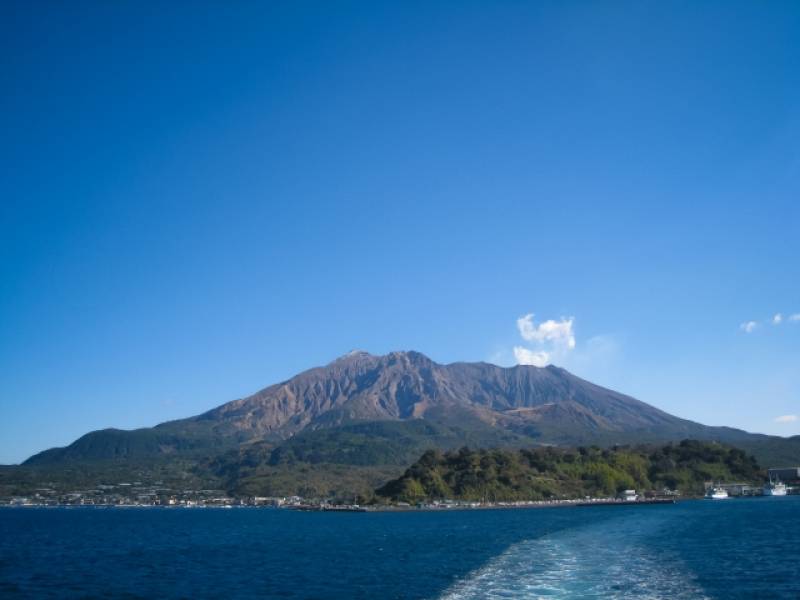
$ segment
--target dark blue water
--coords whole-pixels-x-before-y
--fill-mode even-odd
[[[306,513],[260,509],[0,509],[0,597],[254,598],[800,598],[800,497],[785,498],[689,502],[665,506],[356,514]]]

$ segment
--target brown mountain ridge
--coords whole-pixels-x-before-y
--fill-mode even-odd
[[[356,350],[324,366],[311,369],[242,399],[231,401],[201,415],[132,431],[110,429],[88,433],[67,447],[47,450],[28,459],[24,465],[58,465],[97,461],[165,459],[173,456],[200,457],[218,462],[266,460],[276,463],[295,461],[353,464],[408,464],[424,449],[432,447],[558,445],[611,445],[676,441],[688,438],[725,442],[753,452],[764,463],[800,461],[800,439],[761,435],[725,427],[711,427],[676,417],[634,398],[590,383],[558,367],[515,366],[508,369],[487,363],[439,364],[417,351],[392,352],[381,357]]]

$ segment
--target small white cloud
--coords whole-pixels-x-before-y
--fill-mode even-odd
[[[552,320],[548,320],[536,325],[533,320],[534,315],[531,313],[517,319],[517,327],[523,339],[530,342],[551,342],[557,345],[563,345],[570,349],[575,347],[575,338],[573,330],[574,318],[563,318],[559,321]]]
[[[796,415],[784,415],[775,418],[774,421],[777,423],[792,423],[798,421],[800,418]]]
[[[789,321],[794,322],[800,322],[800,313],[797,313],[790,315],[788,318]]]
[[[751,333],[758,327],[758,323],[755,321],[748,321],[740,324],[740,329],[746,333]]]
[[[550,363],[550,353],[543,351],[536,351],[520,346],[514,346],[514,354],[518,364],[523,365],[531,365],[539,367],[543,367]]]
[[[775,325],[779,325],[783,320],[783,316],[781,313],[777,313],[773,316],[772,320],[772,324]]]
[[[575,348],[576,344],[575,334],[573,329],[574,317],[563,317],[558,321],[550,319],[537,324],[532,312],[517,319],[516,323],[520,336],[527,344],[514,347],[513,351],[517,364],[544,366],[555,361],[562,363]]]

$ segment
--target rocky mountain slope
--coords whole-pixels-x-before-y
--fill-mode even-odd
[[[722,427],[710,427],[679,418],[629,396],[592,384],[560,368],[524,366],[505,368],[485,363],[439,364],[414,351],[375,356],[364,352],[352,352],[323,367],[310,369],[288,380],[266,388],[249,397],[229,402],[198,416],[133,431],[105,430],[89,433],[67,447],[48,450],[29,458],[25,465],[46,465],[103,460],[166,458],[171,456],[212,458],[218,466],[231,462],[267,460],[274,464],[294,461],[357,464],[408,464],[412,453],[431,447],[453,448],[462,445],[515,447],[540,444],[609,446],[616,444],[675,441],[687,438],[722,441],[748,449],[770,464],[776,461],[800,460],[800,442]]]

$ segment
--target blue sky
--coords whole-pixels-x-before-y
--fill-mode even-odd
[[[1,7],[0,189],[0,463],[11,463],[97,428],[146,426],[204,411],[359,347],[375,353],[414,348],[441,362],[547,360],[688,419],[783,435],[800,434],[800,336],[800,220],[800,6],[793,2],[289,3],[3,3]]]

